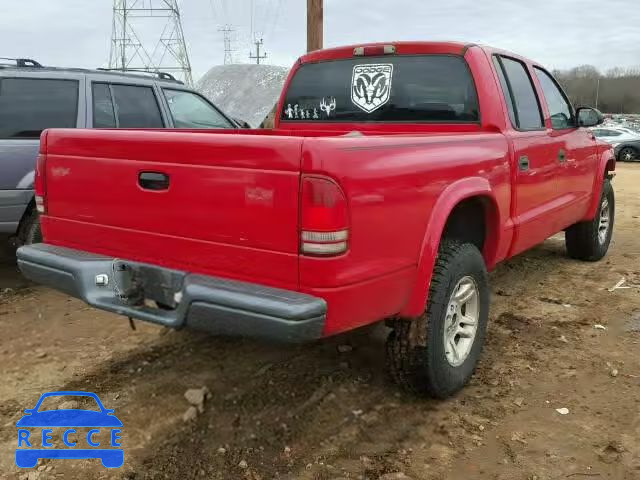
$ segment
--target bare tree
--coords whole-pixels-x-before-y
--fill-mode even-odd
[[[554,74],[569,96],[574,105],[580,105],[595,106],[597,98],[598,107],[601,111],[612,113],[640,113],[640,68],[613,68],[602,74],[598,69],[591,65],[583,65],[564,71],[554,70]]]

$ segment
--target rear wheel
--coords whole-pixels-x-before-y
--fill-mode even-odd
[[[489,290],[486,268],[480,251],[472,244],[444,241],[439,251],[430,288],[428,305],[425,314],[418,319],[397,321],[387,340],[387,361],[390,374],[397,383],[415,393],[441,398],[446,398],[461,389],[468,381],[474,371],[480,356],[484,341],[489,309]]]
[[[28,245],[36,243],[41,243],[43,240],[39,218],[39,215],[35,208],[30,208],[29,212],[25,216],[22,221],[19,229],[17,239],[19,245]]]
[[[615,217],[615,197],[613,188],[609,179],[605,179],[603,186],[600,201],[596,215],[593,220],[576,224],[567,229],[565,236],[565,241],[567,250],[570,257],[581,260],[590,261],[597,261],[601,259],[606,255],[611,241]]]
[[[625,147],[620,150],[620,151],[618,155],[618,160],[621,161],[637,161],[638,159],[638,152],[633,148],[629,147]]]

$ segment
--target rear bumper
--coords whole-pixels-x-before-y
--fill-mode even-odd
[[[175,309],[165,310],[144,306],[132,306],[119,297],[114,272],[114,263],[122,260],[71,249],[42,244],[20,247],[17,253],[19,268],[27,278],[81,299],[95,307],[122,315],[174,328],[189,327],[207,331],[214,334],[252,337],[291,342],[301,342],[321,338],[325,325],[327,306],[325,300],[310,295],[248,283],[201,275],[132,262],[126,262],[132,266],[153,269],[154,288],[171,289],[171,293],[179,302]],[[96,275],[108,275],[109,281],[106,286],[96,286]]]

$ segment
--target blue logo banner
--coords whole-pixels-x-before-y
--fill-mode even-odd
[[[100,399],[95,393],[78,391],[60,391],[43,394],[33,409],[26,409],[25,414],[16,424],[18,431],[17,447],[15,453],[15,464],[21,468],[34,468],[40,459],[100,459],[105,468],[120,468],[124,462],[124,453],[121,443],[121,429],[123,424],[114,414],[114,410],[105,408]],[[54,410],[43,409],[43,402],[51,400],[67,400]],[[80,402],[91,405],[93,409],[80,408]]]

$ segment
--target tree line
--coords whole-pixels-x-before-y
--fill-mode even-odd
[[[596,67],[589,65],[584,65],[568,70],[554,70],[554,75],[561,84],[575,106],[597,106],[600,111],[607,113],[640,113],[640,68],[632,68],[628,69],[616,68],[610,70],[603,74]]]

